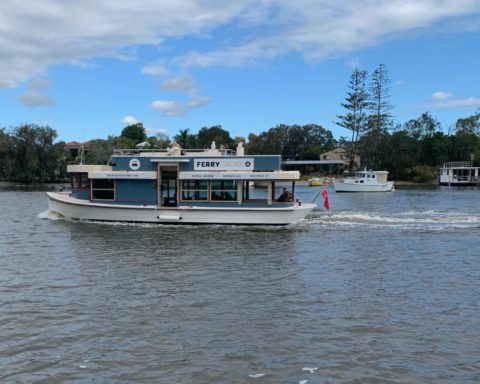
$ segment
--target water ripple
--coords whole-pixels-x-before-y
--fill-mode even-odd
[[[480,305],[480,261],[477,243],[480,213],[471,203],[477,198],[475,190],[461,193],[442,191],[400,191],[384,196],[347,196],[331,194],[332,211],[317,210],[299,225],[282,227],[206,226],[184,226],[81,222],[62,219],[47,211],[44,193],[0,192],[0,203],[5,207],[0,225],[0,381],[51,383],[121,382],[136,383],[168,382],[189,383],[341,383],[345,382],[416,383],[477,383],[480,379],[479,321]],[[300,192],[307,197],[315,193],[300,187]],[[456,194],[454,204],[450,193]]]

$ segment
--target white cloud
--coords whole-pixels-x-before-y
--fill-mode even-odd
[[[5,89],[10,88],[14,86],[14,83],[10,81],[4,80],[0,80],[0,89]]]
[[[194,96],[189,100],[187,101],[186,106],[191,109],[197,108],[208,105],[211,101],[211,98],[202,96]]]
[[[180,75],[178,76],[169,78],[164,80],[160,85],[160,89],[164,91],[175,91],[184,92],[188,94],[192,94],[197,92],[197,87],[194,81],[190,76],[186,75]]]
[[[44,95],[37,91],[27,91],[18,97],[19,101],[24,105],[28,107],[35,107],[46,106],[50,107],[55,105],[55,103],[51,97]]]
[[[410,31],[420,32],[452,19],[459,19],[480,13],[480,2],[473,0],[461,0],[457,2],[434,0],[381,0],[377,1],[361,0],[354,2],[339,2],[335,0],[316,1],[312,0],[300,0],[293,2],[282,1],[276,4],[276,12],[268,20],[263,20],[264,24],[272,30],[242,43],[234,43],[224,48],[202,53],[192,51],[177,59],[178,63],[184,67],[235,66],[248,65],[259,60],[270,59],[289,52],[300,52],[307,60],[322,59],[343,54],[379,44],[386,40],[401,36]]]
[[[139,123],[139,120],[135,118],[135,117],[131,115],[126,115],[128,116],[124,116],[121,120],[122,123],[127,126],[132,125]]]
[[[151,107],[153,108],[161,111],[163,115],[168,116],[185,116],[186,114],[186,110],[184,106],[179,102],[177,101],[157,100],[157,101],[152,102]]]
[[[163,91],[177,92],[184,93],[188,96],[188,100],[183,104],[177,101],[157,101],[152,104],[153,107],[162,111],[164,115],[171,116],[184,116],[187,114],[189,109],[193,109],[208,105],[211,102],[211,98],[199,95],[199,90],[193,78],[188,75],[184,74],[165,79],[160,85],[160,89]]]
[[[480,98],[474,97],[464,97],[462,98],[451,98],[442,100],[434,101],[433,103],[425,104],[424,107],[431,109],[457,109],[474,107],[480,107]]]
[[[145,128],[145,129],[147,136],[155,136],[161,138],[159,137],[164,137],[168,136],[168,130],[163,128],[157,128],[159,129],[151,128]]]
[[[42,90],[49,87],[52,83],[49,81],[41,79],[37,79],[30,81],[27,85],[27,90],[23,94],[19,95],[18,100],[24,105],[28,107],[33,107],[46,106],[50,107],[55,105],[54,100],[50,97],[41,93]]]
[[[432,100],[436,101],[440,101],[448,99],[452,97],[452,94],[448,92],[436,91],[438,92],[433,93],[431,97]]]
[[[480,98],[474,97],[456,97],[450,92],[437,91],[433,93],[431,97],[431,101],[420,106],[421,108],[425,109],[457,109],[473,107],[480,107]]]
[[[236,18],[252,0],[240,0],[231,4],[226,3],[220,5],[215,2],[205,2],[198,0],[171,1],[149,0],[125,0],[120,3],[116,0],[104,0],[100,2],[93,0],[85,0],[66,4],[63,0],[45,0],[29,3],[27,8],[23,2],[12,0],[4,0],[1,5],[0,22],[0,86],[5,87],[12,87],[19,83],[40,75],[46,71],[49,66],[61,64],[85,65],[89,59],[97,57],[110,57],[125,58],[132,54],[131,48],[140,45],[148,45],[157,46],[169,38],[202,35]],[[159,72],[151,67],[146,69],[147,72]]]
[[[476,0],[359,0],[355,1],[321,0],[238,0],[231,2],[192,0],[175,1],[153,0],[125,0],[120,3],[116,0],[68,2],[68,7],[64,0],[45,0],[29,3],[28,7],[21,1],[3,0],[0,16],[0,88],[12,87],[20,83],[41,75],[52,65],[65,64],[85,66],[90,59],[97,57],[115,57],[121,59],[135,55],[135,47],[142,45],[157,47],[170,39],[185,37],[213,37],[216,29],[227,25],[231,31],[228,41],[211,38],[211,52],[179,52],[179,57],[168,65],[177,63],[185,67],[193,66],[206,67],[216,65],[246,65],[290,52],[297,52],[307,59],[320,59],[357,51],[395,37],[404,36],[405,32],[431,30],[462,30],[463,21],[468,21],[469,30],[479,31],[480,2]],[[164,76],[168,73],[165,64],[160,62],[144,66],[141,73]],[[165,58],[169,51],[159,50],[159,55]]]
[[[166,63],[158,63],[154,64],[150,64],[146,66],[145,66],[141,69],[141,73],[146,75],[155,76],[165,76],[169,74],[170,72],[167,68],[165,64]]]

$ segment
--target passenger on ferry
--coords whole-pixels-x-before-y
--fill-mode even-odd
[[[237,145],[236,154],[238,156],[244,156],[244,151],[243,142],[239,142]]]
[[[293,197],[291,192],[286,188],[284,188],[282,193],[277,200],[279,202],[289,202],[293,201]]]
[[[167,152],[169,156],[181,156],[182,154],[182,150],[180,145],[174,141],[171,145],[170,148],[167,149]]]

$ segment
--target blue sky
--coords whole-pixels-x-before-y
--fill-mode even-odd
[[[333,131],[335,137],[349,136],[349,132],[335,125],[336,115],[341,114],[349,77],[355,66],[371,72],[381,63],[386,65],[391,79],[391,99],[395,121],[401,123],[428,111],[441,122],[446,133],[458,117],[471,116],[480,106],[480,0],[363,0],[349,1],[327,0],[237,0],[233,2],[210,0],[81,1],[39,0],[25,6],[23,1],[3,0],[0,5],[0,127],[16,126],[22,123],[48,124],[59,132],[59,139],[81,141],[119,134],[127,124],[141,121],[151,136],[161,132],[172,138],[181,129],[189,128],[193,133],[204,126],[221,125],[234,136],[247,136],[251,132],[258,134],[280,123],[297,124],[317,123]]]

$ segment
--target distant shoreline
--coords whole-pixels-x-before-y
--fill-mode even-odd
[[[62,181],[39,183],[25,183],[14,181],[10,181],[0,180],[0,188],[27,189],[32,189],[53,190],[58,189],[62,186],[69,186],[71,182],[67,181]],[[402,188],[403,187],[435,187],[439,185],[436,181],[419,183],[411,181],[400,180],[398,181],[394,180],[394,186]],[[298,180],[295,184],[302,186],[307,186],[309,181],[305,180]],[[333,185],[330,183],[325,183],[324,186]],[[277,185],[283,185],[282,182],[278,182]],[[286,185],[289,183],[283,183]]]
[[[32,189],[39,190],[37,189],[46,190],[50,190],[57,189],[61,186],[63,186],[71,184],[67,181],[63,182],[59,181],[55,182],[35,183],[26,183],[15,181],[10,181],[0,180],[0,188],[25,189]]]

